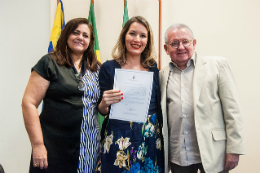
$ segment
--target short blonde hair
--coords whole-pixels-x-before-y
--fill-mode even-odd
[[[155,62],[156,56],[154,45],[153,33],[151,28],[147,20],[140,16],[135,16],[128,20],[121,31],[117,42],[112,51],[112,58],[116,61],[121,65],[127,64],[126,63],[126,51],[125,40],[126,34],[128,31],[132,23],[136,22],[141,24],[147,29],[148,35],[148,39],[147,44],[144,50],[141,54],[141,64],[144,68],[148,68],[152,66]]]

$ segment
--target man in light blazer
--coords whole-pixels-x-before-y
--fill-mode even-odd
[[[165,173],[170,170],[174,173],[197,173],[197,171],[209,173],[227,172],[238,165],[239,155],[244,154],[244,142],[241,111],[239,104],[233,75],[229,65],[226,59],[222,57],[210,56],[206,57],[200,56],[195,53],[196,39],[194,39],[192,31],[187,25],[181,24],[175,24],[168,28],[165,34],[165,42],[164,49],[171,59],[170,64],[160,71],[161,102],[163,117],[163,126],[165,157]]]

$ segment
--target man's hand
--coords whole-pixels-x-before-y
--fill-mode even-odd
[[[239,160],[239,156],[240,155],[236,154],[227,153],[226,156],[226,158],[224,170],[227,171],[234,169],[238,164]]]

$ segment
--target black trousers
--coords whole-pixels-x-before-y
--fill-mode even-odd
[[[199,169],[200,171],[200,173],[207,173],[204,170],[203,165],[202,167],[202,163],[194,164],[187,166],[180,166],[171,162],[170,165],[171,163],[170,167],[171,165],[171,172],[174,173],[197,173],[198,171]]]
[[[199,173],[206,173],[203,167],[202,163],[194,164],[193,164],[189,166],[180,166],[171,162],[170,161],[171,171],[173,173],[197,173],[199,171],[200,171]],[[219,173],[229,173],[224,171],[222,172]]]

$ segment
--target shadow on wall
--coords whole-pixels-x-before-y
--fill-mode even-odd
[[[3,168],[1,164],[0,165],[0,173],[5,173]]]

